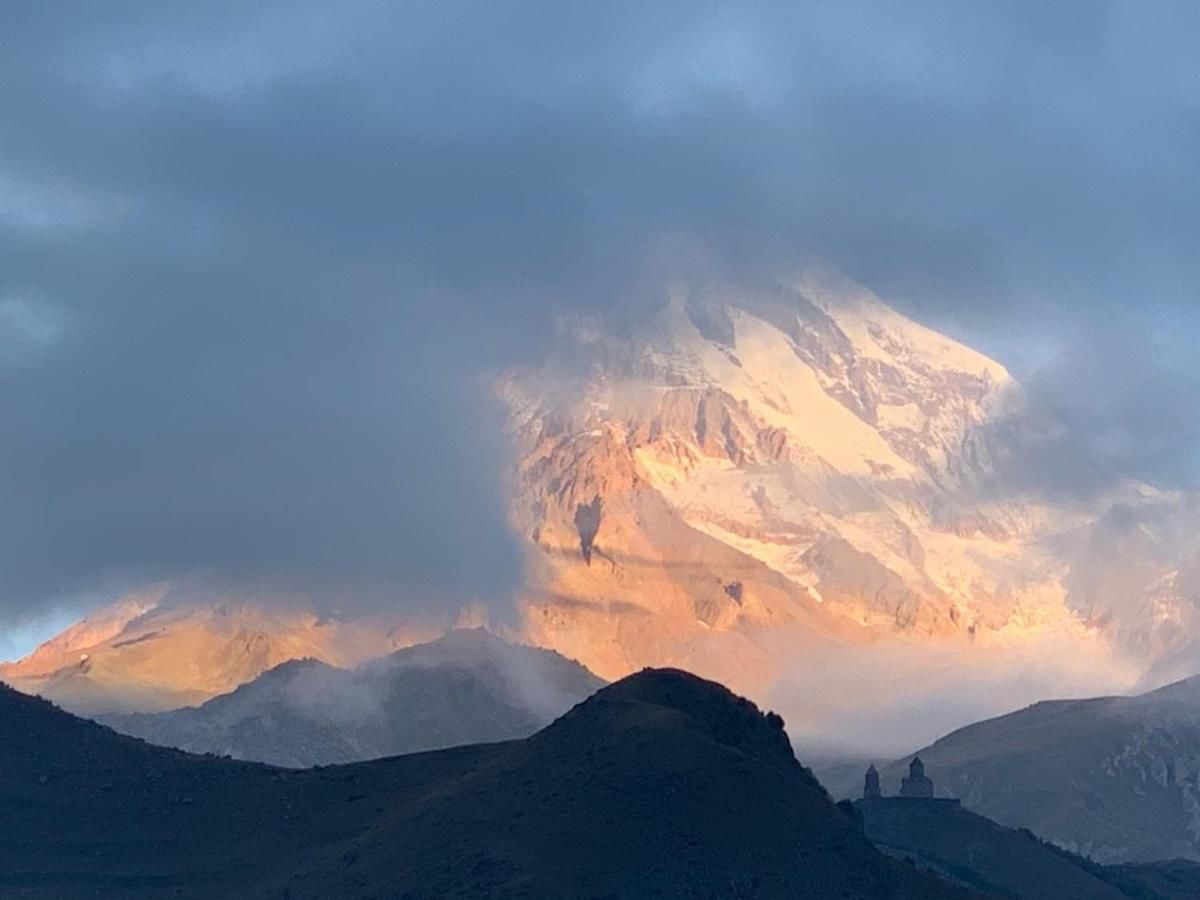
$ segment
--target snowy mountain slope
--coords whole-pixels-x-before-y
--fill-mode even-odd
[[[567,324],[561,361],[510,373],[501,383],[521,452],[512,521],[537,550],[524,618],[528,637],[571,654],[610,679],[642,664],[694,664],[749,691],[789,662],[761,645],[764,630],[791,629],[852,642],[888,641],[888,635],[1004,646],[1064,635],[1111,644],[1114,661],[1106,687],[1132,687],[1131,672],[1183,646],[1196,627],[1193,598],[1170,587],[1193,515],[1179,512],[1179,499],[1129,481],[1103,496],[1074,500],[1003,488],[1004,472],[1054,431],[1055,423],[1028,409],[1022,389],[1001,365],[898,314],[861,287],[832,274],[808,273],[789,284],[762,290],[675,287],[660,314],[634,338],[607,336],[592,322]],[[1118,566],[1135,573],[1107,591],[1094,575]],[[1136,566],[1105,550],[1135,544]]]
[[[0,664],[0,679],[18,689],[45,697],[68,709],[86,714],[167,710],[197,703],[227,692],[290,659],[314,658],[338,666],[352,665],[434,635],[414,624],[399,628],[378,617],[347,621],[320,617],[303,608],[289,608],[278,602],[266,605],[249,598],[176,595],[168,585],[133,595],[99,610],[17,662]]]

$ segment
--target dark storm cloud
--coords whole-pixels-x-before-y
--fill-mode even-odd
[[[1199,70],[1187,41],[1199,23],[1191,6],[1158,5],[1152,15],[1126,4],[725,5],[721,4],[60,3],[0,12],[0,594],[15,615],[110,576],[196,573],[334,583],[359,578],[392,585],[397,596],[502,598],[518,582],[520,560],[503,518],[504,447],[482,386],[489,371],[542,352],[557,312],[584,309],[632,322],[658,301],[664,279],[721,271],[723,277],[766,278],[813,256],[840,266],[919,316],[977,342],[1034,377],[1036,391],[1114,464],[1174,481],[1192,475],[1195,364],[1181,342],[1195,335]]]

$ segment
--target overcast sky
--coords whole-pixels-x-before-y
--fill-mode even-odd
[[[314,585],[364,578],[396,596],[504,598],[520,576],[520,558],[502,519],[504,450],[479,388],[490,372],[543,351],[555,313],[584,307],[632,323],[662,298],[662,283],[676,277],[774,277],[807,258],[838,266],[905,311],[1002,359],[1117,469],[1174,485],[1198,475],[1200,156],[1200,7],[1193,3],[687,3],[59,2],[0,7],[0,622],[14,628],[127,580],[195,572]]]

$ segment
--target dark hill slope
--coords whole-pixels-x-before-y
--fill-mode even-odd
[[[856,813],[863,822],[865,832],[885,854],[910,860],[922,868],[1001,895],[1026,900],[1115,900],[1124,897],[1134,900],[1196,900],[1200,895],[1200,864],[1180,860],[1105,866],[1044,841],[1025,829],[1010,829],[952,804],[890,799],[856,804]]]
[[[1139,861],[1174,858],[1200,859],[1200,679],[1190,679],[1141,696],[1043,702],[1017,712],[962,728],[919,751],[942,794],[960,798],[965,806],[1004,825],[1027,828],[1046,839],[1102,862]],[[882,771],[885,794],[896,790],[904,765],[899,762]]]
[[[532,738],[306,771],[290,771],[160,749],[71,716],[35,698],[0,689],[0,896],[7,898],[198,898],[649,897],[655,896],[748,897],[951,898],[970,895],[882,856],[794,759],[780,725],[719,686],[678,672],[648,671],[607,688]]]
[[[260,888],[273,872],[292,870],[301,859],[369,829],[383,810],[400,805],[432,785],[454,778],[500,748],[492,744],[397,758],[354,772],[332,769],[291,772],[260,765],[192,755],[154,746],[60,711],[44,701],[0,687],[0,898],[213,898],[282,896]]]
[[[195,707],[160,713],[106,716],[101,720],[119,731],[162,745],[291,767],[336,764],[471,743],[507,740],[533,734],[605,683],[577,663],[551,651],[510,644],[484,630],[454,631],[439,640],[401,650],[348,672],[311,659],[286,662],[232,692]]]
[[[1106,876],[1126,890],[1129,896],[1149,900],[1195,900],[1200,897],[1200,864],[1183,860],[1172,860],[1152,863],[1128,864],[1108,867]]]
[[[1009,829],[955,805],[894,799],[858,804],[867,836],[882,848],[898,856],[915,858],[920,864],[988,890],[1026,900],[1120,900],[1128,895],[1103,878],[1101,866],[1090,871],[1084,861],[1052,848],[1028,832]]]
[[[716,684],[673,670],[647,670],[605,689],[529,740],[511,744],[462,777],[402,808],[390,809],[372,831],[336,846],[286,882],[294,898],[376,896],[399,860],[405,860],[405,879],[417,888],[405,897],[820,897],[940,898],[968,894],[882,857],[794,757],[780,722]]]

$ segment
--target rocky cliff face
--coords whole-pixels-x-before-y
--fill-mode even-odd
[[[511,410],[520,453],[512,520],[533,549],[533,573],[524,608],[525,636],[574,656],[608,678],[647,664],[689,665],[753,692],[776,675],[782,662],[761,636],[784,631],[840,641],[967,641],[994,647],[1066,634],[1111,647],[1126,684],[1155,661],[1182,651],[1195,627],[1195,591],[1182,590],[1176,573],[1192,514],[1181,499],[1129,481],[1087,500],[1048,498],[1011,476],[1053,434],[1057,423],[1028,409],[1022,390],[1000,364],[899,315],[864,289],[837,277],[813,274],[767,291],[675,289],[660,315],[634,339],[608,336],[593,323],[567,323],[561,361],[507,374],[498,389]]]
[[[68,709],[84,713],[151,712],[195,704],[227,692],[288,660],[310,658],[341,666],[352,665],[439,633],[435,630],[422,631],[420,625],[394,626],[380,618],[341,621],[277,604],[264,606],[251,600],[203,595],[203,600],[177,597],[164,585],[120,601],[89,616],[21,661],[0,665],[0,680],[24,691],[45,696]]]

